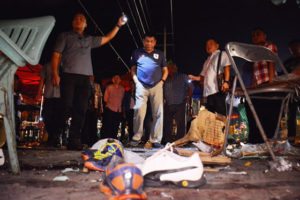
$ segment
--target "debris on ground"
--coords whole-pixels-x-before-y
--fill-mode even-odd
[[[272,170],[275,170],[279,172],[290,171],[292,170],[292,163],[284,158],[282,157],[278,157],[276,161],[271,161],[269,162],[270,166],[271,171]]]
[[[79,172],[79,168],[66,168],[60,172],[63,174],[70,172]]]
[[[67,176],[61,175],[63,176],[57,176],[53,178],[53,181],[68,181],[69,179],[69,177]]]

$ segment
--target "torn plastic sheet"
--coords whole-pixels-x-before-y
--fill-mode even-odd
[[[276,161],[271,161],[269,162],[270,166],[271,171],[272,170],[275,170],[279,172],[290,171],[292,170],[292,166],[293,167],[291,162],[287,160],[282,157],[278,157],[278,160]]]

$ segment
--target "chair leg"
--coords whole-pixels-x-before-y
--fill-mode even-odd
[[[14,113],[13,89],[11,86],[13,81],[13,76],[17,68],[11,66],[10,68],[10,72],[5,74],[7,74],[7,75],[5,80],[2,80],[1,95],[4,98],[0,102],[3,106],[1,110],[2,113],[0,113],[3,116],[4,128],[6,136],[6,140],[8,149],[9,159],[11,167],[12,173],[15,174],[19,174],[20,172],[20,168],[17,154],[16,137],[15,128]]]
[[[20,174],[20,168],[17,154],[16,141],[15,135],[15,131],[13,128],[12,124],[11,124],[6,116],[4,116],[4,123],[6,138],[8,150],[9,157],[11,168],[13,174]]]

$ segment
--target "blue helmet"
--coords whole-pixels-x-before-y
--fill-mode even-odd
[[[114,166],[118,164],[119,163],[124,162],[124,150],[122,145],[118,140],[110,138],[106,139],[104,139],[101,141],[98,149],[88,149],[83,151],[81,155],[84,161],[84,166],[89,169],[92,170],[101,171],[105,171],[108,166]]]
[[[144,181],[143,176],[141,170],[132,163],[123,163],[111,168],[107,168],[105,173],[103,182],[100,185],[100,191],[107,195],[112,196],[111,200],[112,199],[120,200],[123,199],[137,199],[142,200],[147,199],[147,194],[143,191]]]

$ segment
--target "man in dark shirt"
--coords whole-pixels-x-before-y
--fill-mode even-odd
[[[131,142],[131,146],[135,146],[139,144],[143,135],[143,126],[146,112],[147,108],[147,101],[149,100],[151,104],[152,112],[153,123],[151,129],[149,141],[150,145],[154,147],[159,147],[162,139],[163,133],[163,85],[167,78],[168,74],[168,70],[166,64],[166,60],[164,54],[160,50],[155,49],[156,41],[154,34],[150,33],[146,33],[143,39],[143,48],[140,48],[134,51],[131,58],[132,68],[131,66],[131,71],[136,88],[135,97],[136,102],[134,108],[134,135]]]
[[[175,63],[168,64],[168,69],[169,75],[164,85],[164,98],[165,102],[164,111],[164,126],[163,143],[170,143],[176,140],[181,138],[185,135],[186,131],[186,101],[188,96],[192,94],[192,88],[187,75],[179,72],[177,67]],[[175,120],[176,126],[176,130],[173,131],[173,120]]]
[[[54,47],[54,51],[52,55],[52,67],[53,71],[52,78],[53,85],[61,85],[61,95],[64,108],[63,114],[64,122],[70,117],[72,118],[69,137],[68,149],[77,150],[82,149],[81,139],[81,131],[84,122],[84,118],[88,105],[90,81],[89,77],[93,75],[91,55],[91,49],[99,47],[107,43],[114,38],[120,28],[124,23],[121,16],[116,25],[109,33],[104,36],[94,36],[86,35],[84,32],[87,26],[86,17],[81,13],[76,13],[72,22],[72,31],[61,33],[58,38]],[[60,63],[62,66],[63,73],[60,79],[58,71]]]
[[[287,59],[284,63],[284,65],[289,73],[292,73],[297,75],[300,76],[300,40],[291,40],[293,41],[289,42],[289,48],[291,55],[291,57]],[[300,110],[300,106],[299,101],[294,101],[290,102],[289,106],[288,127],[288,134],[291,138],[292,137],[296,135],[296,125],[297,127],[296,120],[296,115],[299,108]]]

